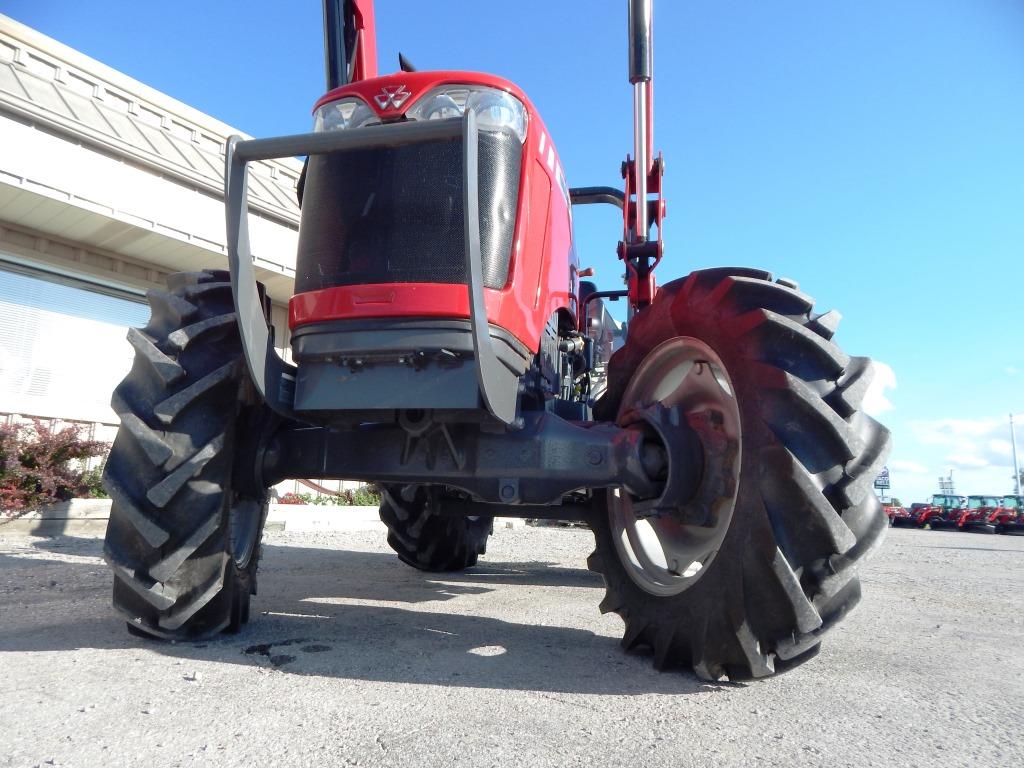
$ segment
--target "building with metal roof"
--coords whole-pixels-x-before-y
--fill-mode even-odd
[[[0,414],[31,416],[112,425],[117,421],[109,406],[110,392],[131,365],[132,351],[124,339],[127,327],[146,323],[145,290],[162,287],[169,272],[227,267],[223,188],[224,147],[228,136],[241,132],[0,14]],[[294,194],[302,163],[290,159],[250,165],[250,230],[256,271],[272,299],[276,344],[288,354],[287,301],[292,292],[299,212]]]

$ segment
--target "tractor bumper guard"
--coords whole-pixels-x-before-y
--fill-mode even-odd
[[[344,131],[304,134],[246,141],[235,135],[228,140],[226,150],[225,191],[229,266],[238,324],[251,379],[258,393],[273,411],[286,418],[309,420],[295,409],[296,367],[282,359],[276,351],[258,293],[249,239],[247,181],[248,163],[275,158],[325,154],[371,147],[398,146],[422,142],[461,139],[463,147],[465,254],[474,361],[481,402],[490,414],[506,426],[515,423],[518,381],[498,359],[492,346],[484,301],[480,241],[478,178],[478,131],[474,112],[468,109],[463,117],[445,120],[378,125]]]

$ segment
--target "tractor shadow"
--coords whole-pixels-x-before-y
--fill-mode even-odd
[[[603,593],[599,577],[586,570],[547,563],[490,560],[459,574],[427,574],[404,566],[390,553],[264,545],[259,595],[253,598],[251,623],[238,635],[221,635],[210,641],[169,643],[131,636],[109,603],[110,575],[101,558],[102,539],[60,537],[0,550],[0,646],[0,652],[76,651],[83,648],[131,651],[112,655],[103,662],[113,668],[146,651],[181,660],[184,679],[204,661],[264,668],[266,673],[322,676],[355,680],[549,692],[632,695],[655,693],[675,695],[739,687],[701,682],[688,673],[658,673],[647,655],[622,653],[618,641],[622,625],[617,619],[601,618],[596,607]],[[565,626],[565,614],[592,620],[605,634]],[[491,599],[499,589],[518,586],[513,601]]]

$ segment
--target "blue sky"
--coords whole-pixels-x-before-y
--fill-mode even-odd
[[[1010,492],[1008,412],[1024,409],[1024,4],[1013,0],[881,0],[819,2],[788,0],[655,0],[656,144],[666,157],[667,254],[658,274],[662,283],[700,267],[734,264],[762,267],[798,280],[822,309],[836,307],[845,315],[837,339],[848,353],[868,355],[891,366],[897,386],[886,394],[892,407],[880,416],[894,432],[893,491],[908,504],[936,490],[936,476],[953,468],[960,493]],[[146,3],[123,0],[7,0],[2,12],[255,136],[308,131],[310,106],[323,90],[320,0]],[[399,48],[421,69],[462,68],[493,72],[515,81],[532,97],[556,140],[570,185],[619,184],[618,167],[631,145],[630,93],[626,77],[625,3],[620,0],[474,3],[377,0],[378,41],[382,72],[395,68]],[[611,208],[578,211],[575,223],[581,260],[596,267],[601,287],[619,287],[614,251],[619,225]]]

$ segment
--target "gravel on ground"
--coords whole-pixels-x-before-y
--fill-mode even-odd
[[[864,601],[825,642],[819,656],[780,677],[748,684],[709,684],[683,672],[657,673],[646,656],[620,651],[621,620],[597,613],[603,585],[584,565],[593,537],[583,528],[498,529],[478,567],[462,574],[424,574],[398,563],[379,532],[267,534],[252,624],[241,634],[198,643],[160,643],[131,636],[109,606],[110,579],[99,538],[0,536],[0,766],[594,766],[1024,766],[1024,537],[892,529],[880,553],[864,570]]]

